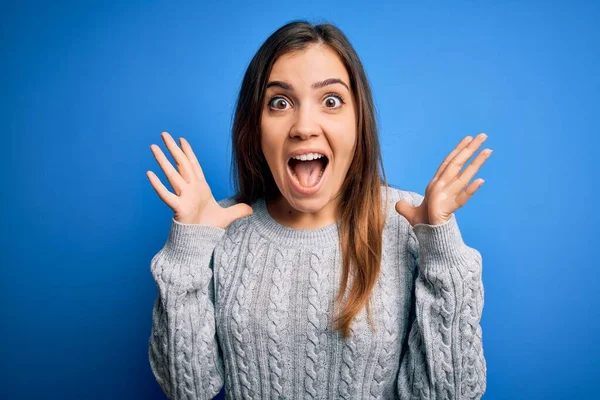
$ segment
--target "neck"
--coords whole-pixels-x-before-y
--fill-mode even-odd
[[[299,211],[290,204],[285,197],[279,194],[277,198],[270,200],[266,200],[267,209],[272,218],[280,224],[290,228],[306,230],[313,229],[318,229],[338,222],[341,218],[339,210],[340,199],[337,197],[331,200],[321,209],[313,212],[309,212]]]

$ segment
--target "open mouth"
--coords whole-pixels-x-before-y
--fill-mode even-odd
[[[322,155],[320,158],[301,160],[294,158],[290,158],[288,161],[288,166],[293,179],[302,187],[307,189],[315,187],[319,184],[322,176],[328,165],[329,161],[326,156]]]

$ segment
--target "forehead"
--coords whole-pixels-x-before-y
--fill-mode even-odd
[[[330,78],[339,78],[348,83],[349,79],[347,71],[339,56],[335,51],[324,45],[311,45],[302,50],[284,54],[278,58],[274,64],[268,80],[281,80],[291,82],[294,87],[301,86],[309,86],[315,82]]]

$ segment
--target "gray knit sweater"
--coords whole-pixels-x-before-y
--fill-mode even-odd
[[[212,399],[224,385],[227,399],[479,399],[486,389],[486,365],[482,345],[481,317],[483,308],[482,259],[480,252],[464,244],[455,216],[441,225],[416,224],[413,228],[393,207],[402,198],[417,206],[424,199],[419,193],[390,188],[380,276],[372,294],[371,308],[376,331],[371,330],[365,308],[352,323],[352,335],[347,341],[331,328],[333,306],[341,275],[341,255],[338,235],[339,223],[312,230],[297,230],[281,225],[271,217],[262,198],[252,205],[253,214],[235,221],[225,229],[196,224],[181,224],[173,219],[166,244],[151,260],[151,271],[158,287],[158,295],[154,303],[149,348],[149,361],[156,380],[170,399]],[[234,203],[230,197],[219,203],[225,207]]]

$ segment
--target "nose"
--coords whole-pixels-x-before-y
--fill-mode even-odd
[[[303,106],[298,107],[296,122],[291,126],[289,137],[295,139],[293,138],[304,140],[314,137],[318,137],[322,131],[316,115],[311,112],[311,106]]]

